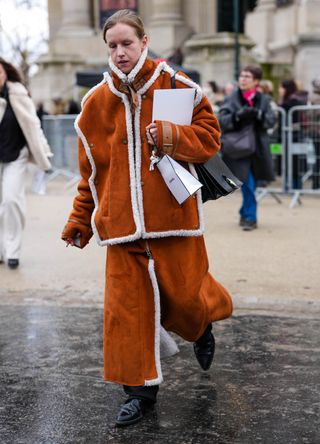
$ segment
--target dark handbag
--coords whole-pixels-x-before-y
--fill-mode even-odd
[[[203,203],[209,200],[215,200],[223,196],[226,196],[231,193],[240,188],[242,182],[235,176],[233,174],[221,158],[220,154],[216,154],[205,163],[199,163],[193,164],[197,173],[199,181],[202,183],[201,191]],[[171,88],[176,88],[175,81],[175,73],[171,78]]]
[[[232,131],[224,133],[222,131],[221,141],[222,149],[222,153],[228,157],[232,159],[240,159],[248,157],[255,153],[256,149],[256,141],[254,127],[253,123],[245,126],[241,129],[236,131]]]
[[[219,154],[216,154],[207,161],[206,163],[194,164],[199,180],[203,185],[201,189],[202,197],[202,201],[205,202],[209,200],[215,200],[223,196],[226,196],[231,193],[240,188],[242,182],[235,176],[233,174],[221,158]]]

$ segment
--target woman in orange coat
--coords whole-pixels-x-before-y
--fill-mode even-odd
[[[182,74],[176,74],[176,88],[196,88],[192,124],[184,126],[162,121],[152,122],[153,93],[155,89],[168,89],[173,71],[165,62],[157,63],[147,58],[147,40],[140,18],[129,10],[120,10],[107,20],[103,30],[103,36],[110,54],[109,63],[112,73],[106,73],[102,82],[89,91],[83,100],[81,112],[75,125],[79,136],[79,162],[82,177],[69,219],[61,237],[70,244],[83,248],[94,234],[100,246],[108,246],[106,274],[104,341],[105,379],[123,385],[128,398],[118,414],[116,425],[133,424],[141,419],[146,409],[155,403],[159,385],[162,381],[160,354],[174,353],[177,347],[167,331],[175,332],[187,341],[194,342],[194,351],[201,367],[206,371],[210,367],[214,352],[214,341],[210,323],[231,316],[232,304],[229,294],[208,272],[208,262],[203,237],[203,221],[201,192],[179,205],[171,194],[157,168],[150,172],[150,157],[154,140],[161,155],[167,153],[195,173],[192,163],[207,161],[219,148],[220,130],[210,105],[198,86]]]

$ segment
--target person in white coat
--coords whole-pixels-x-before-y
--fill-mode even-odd
[[[9,268],[13,269],[19,266],[23,230],[25,223],[26,206],[25,201],[25,189],[27,166],[28,161],[34,162],[40,169],[47,171],[51,169],[51,164],[49,159],[52,155],[50,148],[41,129],[41,125],[36,113],[36,109],[25,87],[23,86],[21,76],[15,67],[0,57],[0,262],[7,261]]]

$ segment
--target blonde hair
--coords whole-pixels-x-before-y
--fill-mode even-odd
[[[265,79],[267,80],[261,80],[259,85],[261,89],[264,94],[268,94],[272,95],[273,93],[273,89],[274,89],[272,81]]]
[[[141,19],[137,14],[130,10],[126,9],[123,9],[118,11],[108,18],[105,23],[103,29],[102,33],[104,41],[107,42],[106,37],[106,32],[117,24],[119,23],[123,23],[130,26],[134,28],[137,36],[140,40],[144,37],[145,33],[144,27],[143,23]]]

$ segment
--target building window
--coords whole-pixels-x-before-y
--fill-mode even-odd
[[[218,0],[218,32],[234,32],[234,0]],[[238,0],[239,6],[238,29],[240,33],[244,33],[244,22],[245,16],[248,11],[253,11],[257,4],[257,0]]]
[[[108,18],[113,14],[120,9],[128,9],[132,10],[135,12],[139,11],[138,10],[138,0],[101,0],[99,1],[100,11],[100,24],[101,28],[102,28],[107,18]]]

